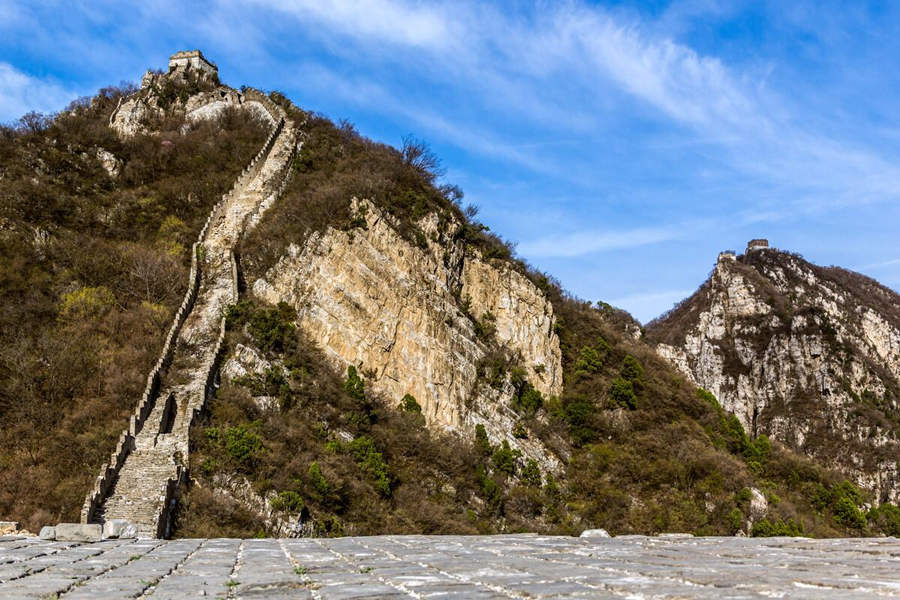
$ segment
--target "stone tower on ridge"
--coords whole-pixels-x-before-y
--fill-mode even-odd
[[[219,73],[216,64],[206,59],[200,50],[178,51],[169,58],[169,73],[176,71],[181,70],[195,69],[211,75]]]
[[[746,251],[751,251],[756,250],[765,249],[769,248],[769,240],[760,238],[758,239],[754,239],[749,241],[747,245]]]

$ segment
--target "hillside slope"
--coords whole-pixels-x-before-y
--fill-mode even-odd
[[[842,535],[900,533],[900,515],[893,506],[864,514],[869,497],[834,471],[752,430],[658,355],[626,312],[569,297],[553,279],[528,267],[461,202],[462,191],[439,181],[439,163],[423,143],[407,140],[399,150],[364,138],[350,126],[300,109],[276,91],[267,95],[297,126],[301,149],[290,164],[286,186],[249,214],[230,215],[245,225],[233,260],[239,301],[227,307],[221,381],[190,433],[189,471],[192,484],[179,502],[175,536],[334,535],[351,533],[548,531],[574,533],[601,526],[616,534],[665,532]],[[4,180],[2,249],[3,347],[17,350],[0,354],[0,420],[15,425],[0,432],[0,516],[23,520],[30,528],[73,517],[134,409],[187,280],[187,245],[220,195],[230,188],[271,127],[251,111],[229,109],[241,95],[208,79],[177,79],[149,72],[140,89],[104,93],[50,119],[31,117],[3,131]],[[163,269],[134,264],[130,252]]]
[[[722,253],[710,279],[690,298],[667,315],[647,326],[647,338],[693,382],[713,392],[727,410],[732,411],[752,435],[765,434],[816,460],[847,473],[859,486],[872,491],[877,502],[896,502],[900,494],[897,463],[900,390],[900,296],[869,278],[840,268],[815,266],[797,255],[768,248],[756,248],[738,257]]]
[[[157,358],[188,281],[190,247],[214,203],[226,192],[265,139],[267,126],[252,114],[228,109],[214,120],[188,121],[175,103],[147,120],[148,131],[124,138],[109,126],[109,118],[120,101],[136,89],[106,88],[93,98],[80,99],[56,116],[29,114],[0,132],[0,390],[0,515],[20,521],[31,529],[61,520],[77,521],[86,494],[139,399],[148,374]]]
[[[571,532],[594,526],[632,533],[661,531],[860,534],[868,526],[860,510],[865,498],[834,474],[763,438],[754,439],[708,395],[686,382],[640,338],[639,326],[626,312],[568,297],[552,279],[517,260],[506,245],[459,207],[460,191],[436,184],[435,161],[421,145],[407,143],[400,151],[368,140],[351,128],[311,114],[291,185],[241,243],[240,260],[249,301],[234,312],[222,387],[204,426],[195,430],[197,482],[182,514],[182,534],[322,533],[451,532],[533,530]],[[849,497],[854,521],[835,516],[833,507]],[[484,277],[469,276],[474,265]]]

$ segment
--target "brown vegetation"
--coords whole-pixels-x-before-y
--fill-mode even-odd
[[[491,447],[483,436],[442,439],[405,423],[409,416],[393,408],[399,400],[348,395],[322,362],[313,370],[304,361],[318,361],[313,342],[300,341],[303,350],[287,359],[304,365],[299,380],[293,366],[284,376],[281,412],[259,410],[250,397],[261,394],[263,382],[228,389],[214,402],[205,433],[195,438],[203,488],[195,488],[182,515],[182,534],[235,535],[266,526],[249,512],[239,526],[218,521],[216,515],[229,511],[229,500],[213,500],[208,491],[215,473],[245,476],[259,493],[294,494],[319,534],[434,531],[432,523],[440,522],[444,532],[531,530],[570,532],[597,525],[618,533],[683,530],[711,534],[732,534],[744,525],[748,516],[747,487],[760,487],[772,500],[771,531],[831,535],[848,532],[811,505],[803,486],[835,487],[840,479],[779,446],[751,440],[714,400],[692,388],[646,345],[631,336],[640,327],[628,314],[601,303],[597,307],[567,296],[552,278],[532,270],[514,257],[511,248],[472,220],[476,211],[459,211],[457,194],[434,186],[434,158],[414,166],[427,152],[421,145],[397,151],[362,138],[347,124],[336,127],[322,117],[312,116],[292,186],[242,246],[242,262],[252,281],[274,263],[289,243],[300,243],[313,231],[356,226],[348,209],[351,196],[370,198],[394,217],[409,243],[417,243],[417,220],[431,211],[463,222],[463,240],[496,260],[508,260],[551,297],[556,313],[564,360],[565,392],[561,398],[539,398],[521,377],[513,357],[496,347],[478,370],[486,385],[498,385],[508,377],[518,391],[510,406],[522,416],[515,435],[539,437],[562,457],[570,457],[565,478],[559,481],[533,469],[508,447]],[[408,475],[392,479],[389,497],[365,476],[346,439],[370,438],[391,474],[399,462]],[[242,426],[260,437],[255,463],[238,466],[229,461],[221,436]],[[319,475],[351,493],[330,498],[315,490]],[[317,382],[314,393],[298,399],[300,381]],[[424,482],[418,493],[400,493],[417,481]],[[442,477],[455,493],[449,497],[440,492]],[[749,266],[739,265],[754,281],[763,279]],[[451,463],[447,451],[466,460]],[[254,344],[245,331],[240,343]],[[417,431],[414,443],[407,440],[410,431]],[[681,310],[694,310],[688,301]],[[491,346],[491,335],[481,339]]]
[[[460,224],[456,237],[491,260],[508,261],[546,293],[554,305],[563,354],[565,390],[561,398],[544,398],[527,384],[513,357],[495,347],[480,370],[486,386],[509,379],[517,390],[511,406],[522,417],[514,435],[539,437],[566,462],[564,476],[554,478],[504,444],[491,446],[483,429],[454,436],[425,429],[416,399],[373,396],[359,372],[335,373],[311,341],[294,329],[291,309],[244,301],[230,310],[227,344],[255,346],[274,365],[268,371],[225,384],[192,434],[191,471],[196,480],[177,515],[179,535],[256,535],[270,532],[261,515],[216,491],[226,477],[245,481],[284,515],[299,515],[320,535],[383,533],[467,533],[530,530],[572,534],[588,527],[604,527],[613,533],[677,531],[730,535],[743,526],[749,513],[749,487],[761,488],[770,501],[770,512],[753,533],[834,535],[900,531],[900,515],[886,508],[866,520],[861,511],[862,495],[835,475],[761,436],[751,439],[708,393],[692,388],[632,333],[638,325],[625,312],[568,297],[554,280],[516,260],[511,247],[474,220],[476,209],[461,210],[459,189],[437,185],[438,162],[423,143],[408,139],[400,151],[365,139],[350,126],[298,111],[279,94],[272,94],[304,128],[305,140],[290,187],[241,246],[241,264],[248,282],[261,275],[292,244],[325,227],[351,228],[350,198],[369,198],[396,219],[402,235],[413,244],[422,244],[417,221],[430,212]],[[16,127],[0,130],[0,215],[0,471],[0,514],[32,526],[76,518],[87,488],[126,422],[185,285],[187,248],[210,207],[262,142],[265,128],[240,113],[228,112],[219,120],[186,128],[174,111],[153,125],[159,132],[120,141],[105,125],[121,91],[110,90],[51,121],[31,114]],[[651,339],[679,337],[707,291],[703,288],[671,314],[669,330],[650,328]],[[124,162],[118,179],[108,176],[96,158],[97,146],[111,151]],[[481,323],[483,342],[492,346],[488,323]],[[168,90],[172,107],[182,98],[178,90]]]
[[[218,121],[185,126],[176,113],[166,116],[158,133],[122,140],[106,125],[119,97],[134,90],[109,88],[90,100],[80,100],[55,118],[29,114],[15,125],[0,130],[0,349],[0,513],[31,528],[59,520],[76,520],[89,485],[113,448],[141,392],[187,282],[188,248],[211,207],[262,144],[266,128],[245,114],[229,111]],[[108,176],[97,157],[98,147],[111,152],[123,162],[119,177]]]

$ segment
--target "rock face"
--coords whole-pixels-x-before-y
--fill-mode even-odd
[[[874,491],[878,502],[899,500],[897,431],[900,420],[900,296],[862,275],[832,267],[824,268],[813,265],[796,255],[756,246],[740,257],[723,252],[711,277],[697,293],[667,315],[648,326],[648,339],[657,343],[656,350],[696,384],[713,392],[725,409],[734,413],[751,435],[766,434],[829,465],[840,468],[862,486]]]
[[[0,521],[0,535],[8,535],[13,534],[19,531],[21,525],[17,522],[11,521]]]
[[[114,154],[102,148],[98,148],[96,151],[96,155],[104,169],[113,178],[117,177],[121,171],[122,167],[122,160],[117,158]]]
[[[528,279],[508,266],[497,266],[454,239],[455,222],[441,228],[434,214],[419,223],[425,239],[419,244],[409,243],[387,217],[368,201],[354,202],[360,226],[344,231],[331,228],[311,235],[302,246],[294,245],[270,271],[253,285],[254,294],[271,303],[286,301],[297,310],[299,327],[326,352],[343,371],[352,364],[365,373],[374,390],[396,403],[407,393],[418,400],[429,425],[466,429],[474,423],[484,422],[491,438],[517,444],[511,433],[514,416],[507,406],[511,392],[478,385],[478,365],[494,343],[506,347],[524,369],[531,384],[545,395],[558,395],[562,387],[561,355],[551,303]],[[493,340],[476,334],[476,320],[493,330]],[[522,448],[524,453],[546,463],[542,450]]]

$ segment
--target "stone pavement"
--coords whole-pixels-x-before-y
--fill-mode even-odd
[[[763,598],[860,598],[900,596],[900,540],[894,538],[838,540],[665,537],[572,538],[522,534],[499,536],[386,536],[321,539],[251,539],[112,540],[83,544],[10,536],[0,537],[0,598],[41,598],[92,599],[138,598],[163,599],[203,597],[268,599],[297,598]]]

